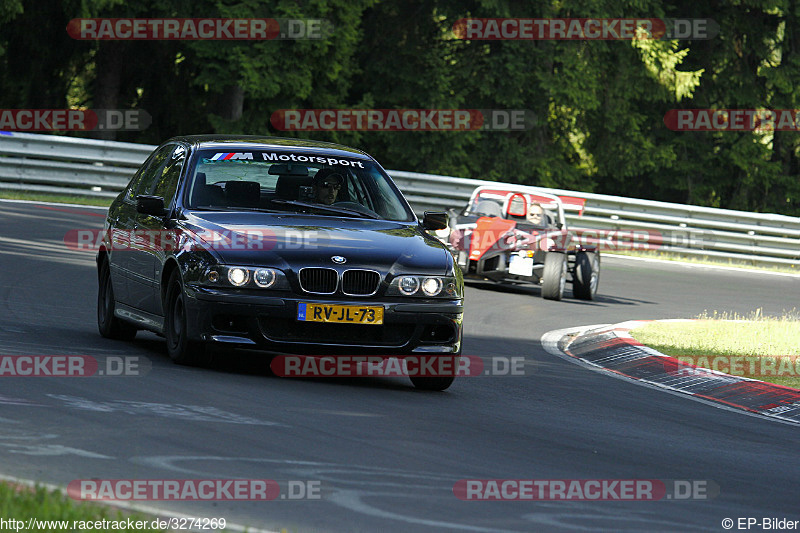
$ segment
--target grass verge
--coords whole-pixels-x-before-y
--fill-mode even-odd
[[[4,529],[21,531],[28,529],[30,519],[39,520],[37,524],[32,525],[31,531],[62,533],[66,531],[125,531],[129,532],[154,531],[165,531],[150,527],[155,517],[134,513],[130,513],[92,503],[77,502],[56,491],[52,491],[40,486],[34,488],[0,481],[0,516],[5,520]],[[125,527],[117,529],[109,525],[109,521],[117,522],[120,526],[125,522]],[[144,522],[147,527],[137,530],[135,523]],[[97,521],[106,521],[105,527],[97,527]],[[129,520],[135,525],[128,529]],[[10,522],[15,519],[16,523]]]
[[[720,266],[748,269],[753,269],[794,274],[800,275],[800,266],[788,265],[760,265],[745,261],[737,261],[730,259],[716,258],[712,256],[690,256],[678,253],[674,253],[659,251],[625,250],[613,250],[612,254],[651,259],[656,259],[701,265]]]
[[[26,200],[59,203],[66,203],[83,205],[102,206],[108,207],[114,199],[111,198],[94,197],[65,195],[42,193],[37,193],[22,191],[4,190],[0,190],[0,199]]]
[[[638,341],[662,353],[688,363],[734,375],[757,379],[789,387],[800,389],[800,316],[795,310],[780,317],[764,317],[760,309],[747,316],[715,312],[710,316],[705,313],[692,322],[654,322],[631,331],[632,336]]]

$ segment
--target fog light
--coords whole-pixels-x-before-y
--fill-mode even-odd
[[[208,281],[214,283],[218,282],[219,278],[219,273],[216,271],[212,271],[208,272],[207,277]]]
[[[233,268],[228,271],[228,279],[231,284],[238,287],[245,285],[247,282],[249,277],[249,273],[246,269],[238,268]]]
[[[426,278],[422,284],[422,290],[425,295],[430,296],[436,296],[441,292],[443,284],[441,279],[437,278]]]

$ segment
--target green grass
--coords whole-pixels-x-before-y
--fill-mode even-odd
[[[666,260],[693,264],[754,269],[800,275],[800,265],[760,265],[745,261],[736,261],[732,259],[717,258],[712,256],[690,256],[674,252],[635,250],[615,250],[608,253],[636,257]]]
[[[77,524],[78,528],[72,528],[76,521],[93,521],[103,520],[126,521],[130,518],[133,522],[140,521],[147,522],[148,528],[144,529],[129,528],[117,529],[113,531],[164,531],[149,527],[154,517],[136,513],[129,513],[92,503],[77,502],[62,494],[39,486],[34,489],[26,486],[4,482],[0,482],[0,518],[7,520],[1,529],[14,531],[15,527],[9,527],[8,519],[22,520],[25,524],[17,524],[16,528],[20,531],[27,529],[27,521],[32,518],[42,521],[69,521],[68,527],[60,528],[54,524],[49,525],[57,527],[33,527],[31,531],[62,533],[70,531],[97,531],[96,527],[81,529],[81,524]],[[110,528],[101,528],[100,530],[113,530]]]
[[[98,206],[109,206],[113,200],[112,198],[107,198],[80,196],[52,194],[48,193],[38,193],[24,191],[0,190],[0,198],[5,199],[40,201],[58,203],[65,203]]]
[[[800,316],[795,310],[780,317],[764,317],[760,309],[747,316],[715,312],[709,316],[706,312],[693,322],[654,322],[631,331],[632,336],[638,341],[665,354],[701,367],[716,369],[734,375],[749,377],[789,387],[800,389]]]

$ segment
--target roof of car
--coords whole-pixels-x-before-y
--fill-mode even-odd
[[[252,149],[257,148],[294,149],[341,156],[365,158],[372,158],[363,151],[350,147],[333,143],[304,139],[247,135],[223,135],[207,134],[205,135],[191,135],[172,137],[169,141],[184,142],[195,146],[200,149],[207,148],[223,147],[232,148],[233,146]]]

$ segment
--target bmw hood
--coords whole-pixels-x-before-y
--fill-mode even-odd
[[[292,214],[209,212],[188,212],[182,228],[192,234],[197,245],[207,249],[223,263],[231,265],[275,267],[284,270],[295,270],[304,267],[341,265],[356,268],[372,268],[389,274],[413,272],[421,274],[442,275],[452,274],[453,268],[452,258],[442,243],[426,233],[415,223],[368,219]]]

